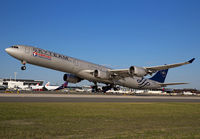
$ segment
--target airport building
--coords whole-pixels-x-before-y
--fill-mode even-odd
[[[9,86],[10,83],[15,83],[26,86],[33,86],[37,85],[37,84],[41,86],[41,84],[42,86],[44,81],[42,80],[36,80],[22,79],[2,79],[1,77],[0,81],[0,85]]]

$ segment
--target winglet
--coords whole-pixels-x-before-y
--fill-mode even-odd
[[[194,63],[192,62],[196,59],[194,58],[188,61],[190,63]]]

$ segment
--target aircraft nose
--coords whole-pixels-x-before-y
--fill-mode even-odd
[[[18,59],[20,59],[22,57],[22,53],[21,55],[20,51],[17,50],[17,45],[16,48],[12,47],[6,48],[5,50],[9,55]]]
[[[13,55],[14,53],[14,52],[13,48],[6,48],[5,50],[9,55]]]
[[[6,48],[5,50],[8,54],[10,52],[10,48]]]

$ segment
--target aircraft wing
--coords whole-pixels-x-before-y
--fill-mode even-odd
[[[112,75],[115,77],[121,78],[130,77],[129,70],[130,69],[110,69],[109,71],[111,74]]]
[[[154,73],[158,71],[172,68],[178,67],[183,65],[190,64],[196,59],[194,58],[186,62],[173,64],[165,65],[158,66],[148,67],[144,67],[141,69],[145,70],[146,74],[146,75],[143,76],[145,76],[148,74],[152,75]],[[129,77],[131,76],[130,71],[130,69],[109,69],[111,70],[107,70],[111,73],[111,75],[123,77]]]
[[[162,86],[160,87],[165,87],[171,85],[176,85],[189,84],[187,83],[162,83],[158,84]]]
[[[188,64],[190,64],[196,59],[194,58],[186,62],[173,64],[165,65],[150,67],[146,67],[144,68],[148,70],[146,71],[152,72],[153,72],[153,73],[157,71],[162,70],[173,68]]]

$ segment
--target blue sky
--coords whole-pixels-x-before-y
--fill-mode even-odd
[[[15,44],[21,44],[34,46],[99,64],[106,65],[110,65],[114,68],[128,68],[132,65],[141,66],[152,66],[186,61],[194,57],[197,59],[193,64],[173,69],[170,69],[166,82],[189,82],[189,85],[178,86],[181,88],[196,88],[200,89],[200,66],[199,62],[200,56],[200,0],[4,0],[0,0],[0,56],[1,62],[0,77],[5,78],[13,77],[16,71],[18,78],[36,79],[49,81],[55,84],[63,83],[62,79],[63,73],[56,71],[31,65],[27,65],[27,71],[20,71],[21,63],[10,56],[4,51],[5,48]]]

